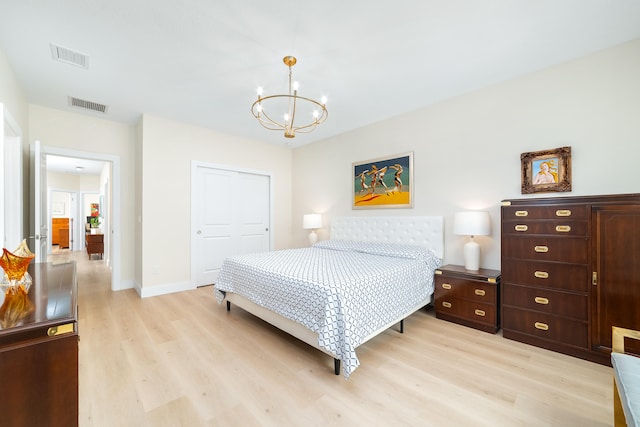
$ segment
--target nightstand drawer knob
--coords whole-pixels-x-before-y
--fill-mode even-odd
[[[481,289],[475,289],[474,294],[475,292],[475,295],[481,296],[485,296],[486,294],[485,290]]]
[[[541,297],[535,297],[534,300],[537,304],[547,305],[549,304],[549,300],[547,298]]]
[[[449,290],[452,289],[452,285],[448,283],[444,283],[440,286],[444,289],[445,289]]]
[[[557,210],[556,212],[556,216],[561,217],[567,217],[571,216],[572,213],[571,210]]]
[[[479,309],[475,309],[474,313],[478,316],[480,316],[484,317],[486,315],[485,311]]]
[[[443,300],[442,305],[443,307],[447,308],[451,308],[452,306],[452,304],[450,302],[444,301]]]
[[[540,322],[535,322],[534,326],[536,327],[534,328],[545,331],[549,330],[549,326],[547,324]]]
[[[549,249],[548,248],[547,246],[535,246],[534,249],[535,252],[540,253],[547,253]]]
[[[524,210],[519,210],[515,212],[515,216],[520,217],[524,217],[528,216],[528,211]]]
[[[542,279],[546,279],[549,277],[549,273],[544,271],[535,271],[534,274],[535,277],[538,278]]]
[[[526,225],[517,225],[513,228],[515,228],[515,231],[522,232],[524,232],[528,230],[528,226]]]
[[[557,232],[570,232],[571,230],[571,226],[565,225],[559,225],[555,228]]]

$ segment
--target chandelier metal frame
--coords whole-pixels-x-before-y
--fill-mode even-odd
[[[298,95],[297,82],[292,82],[292,67],[296,64],[297,60],[294,56],[284,56],[283,61],[289,70],[288,94],[262,96],[262,88],[258,88],[258,99],[252,104],[251,111],[253,115],[263,127],[269,130],[275,130],[284,131],[285,138],[295,138],[296,132],[303,133],[308,133],[313,131],[316,127],[327,119],[328,113],[326,106],[326,98],[324,97],[319,101]],[[296,125],[296,109],[299,101],[312,104],[320,109],[315,109],[312,117],[312,121],[301,125]],[[268,101],[276,99],[284,99],[288,101],[288,108],[281,121],[274,118],[266,112],[265,104],[274,104]]]

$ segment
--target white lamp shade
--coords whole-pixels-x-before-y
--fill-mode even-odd
[[[305,214],[303,218],[303,228],[306,229],[317,229],[322,228],[322,216],[319,214]]]
[[[490,220],[488,212],[482,211],[466,211],[456,213],[454,217],[454,234],[459,235],[478,236],[490,234]]]

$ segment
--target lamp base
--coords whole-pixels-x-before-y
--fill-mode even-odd
[[[472,239],[474,238],[471,236],[471,240],[465,244],[463,248],[464,262],[465,262],[464,266],[466,270],[475,271],[479,271],[480,257],[480,245]]]
[[[318,236],[313,228],[309,235],[309,239],[310,245],[311,245],[315,244],[318,240]]]

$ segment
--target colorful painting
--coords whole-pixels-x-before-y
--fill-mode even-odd
[[[413,152],[370,160],[353,164],[353,209],[398,208],[413,208]]]
[[[522,184],[521,189],[523,194],[542,192],[564,192],[571,191],[571,147],[562,147],[555,149],[524,153],[521,154],[522,178]]]
[[[100,216],[99,204],[97,203],[91,203],[91,217],[96,217]]]

